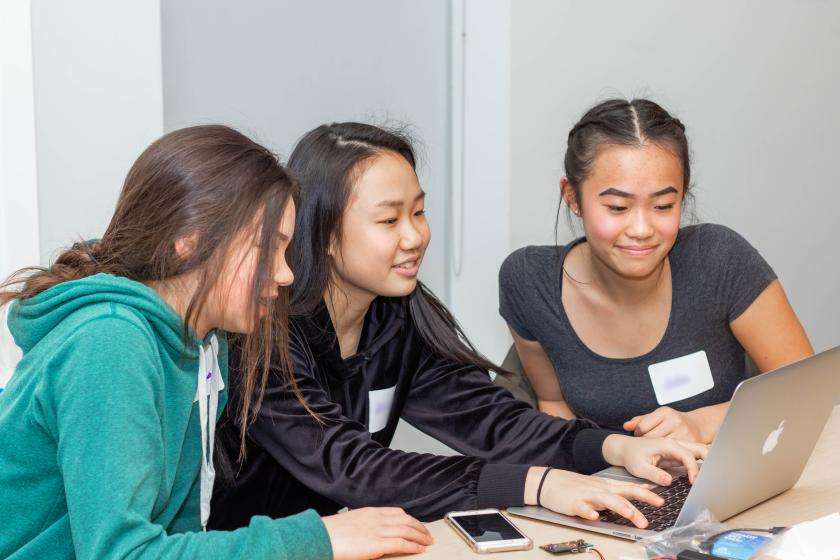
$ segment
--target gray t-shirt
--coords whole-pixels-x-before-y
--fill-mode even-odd
[[[500,271],[500,314],[520,337],[540,342],[554,366],[566,401],[578,416],[593,420],[605,428],[621,429],[623,422],[637,415],[648,413],[660,406],[656,390],[662,397],[672,381],[679,384],[681,377],[663,380],[649,370],[650,366],[704,351],[712,377],[706,377],[711,388],[666,405],[684,411],[728,401],[738,383],[747,377],[745,353],[729,326],[776,277],[770,266],[744,238],[726,227],[712,224],[702,224],[682,228],[669,255],[672,278],[672,303],[670,317],[664,336],[654,349],[641,356],[624,359],[607,358],[594,353],[579,338],[570,323],[561,301],[563,261],[569,250],[585,239],[579,239],[565,246],[530,246],[517,250],[506,259]]]

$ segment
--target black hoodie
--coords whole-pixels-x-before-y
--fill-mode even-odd
[[[323,303],[315,314],[290,321],[290,350],[298,386],[318,419],[312,417],[277,376],[272,376],[258,416],[248,432],[247,457],[234,480],[217,480],[212,507],[211,527],[228,530],[247,525],[253,515],[286,516],[312,507],[323,515],[337,512],[341,507],[398,506],[421,520],[437,519],[447,511],[522,505],[526,474],[530,465],[545,465],[588,473],[607,467],[600,450],[607,433],[585,420],[567,421],[538,412],[492,383],[486,371],[449,362],[433,354],[410,320],[405,300],[377,297],[366,315],[357,354],[342,360],[332,321]],[[406,452],[389,448],[399,417],[465,455],[452,457]],[[394,388],[390,412],[374,412],[385,428],[369,433],[369,392]],[[220,452],[234,458],[238,456],[237,427],[229,418],[219,429]],[[238,397],[236,371],[239,349],[231,347],[231,408],[236,411]]]

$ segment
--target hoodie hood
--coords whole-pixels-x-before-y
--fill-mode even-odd
[[[32,298],[16,301],[11,305],[8,315],[8,327],[15,341],[25,355],[56,328],[70,317],[94,306],[113,304],[129,308],[143,318],[153,330],[156,337],[176,355],[184,353],[183,322],[180,316],[152,289],[141,283],[121,277],[100,273],[79,280],[64,282],[46,290]],[[191,328],[188,334],[186,358],[195,351],[201,343]]]

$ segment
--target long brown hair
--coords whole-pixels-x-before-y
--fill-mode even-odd
[[[214,271],[221,270],[229,254],[232,241],[259,221],[254,237],[259,246],[259,255],[251,289],[254,332],[242,336],[241,384],[242,396],[237,416],[241,430],[240,456],[245,454],[245,433],[260,407],[270,370],[270,353],[272,348],[279,352],[281,375],[298,398],[302,398],[294,381],[288,349],[288,288],[280,288],[276,303],[266,318],[260,319],[258,305],[265,288],[271,281],[273,258],[278,246],[278,225],[287,204],[298,199],[298,185],[269,150],[229,127],[218,125],[203,125],[176,130],[155,141],[138,158],[127,175],[109,226],[100,240],[78,243],[62,253],[49,268],[32,267],[20,270],[0,285],[0,306],[14,300],[31,298],[56,285],[100,273],[105,273],[148,284],[168,280],[193,271],[197,273],[198,287],[188,303],[183,319],[185,354],[191,326],[205,304],[214,282]],[[186,256],[175,253],[175,242],[180,239],[189,239],[191,249]]]

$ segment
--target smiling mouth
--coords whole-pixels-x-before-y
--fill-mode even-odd
[[[652,253],[656,248],[656,246],[647,246],[643,247],[631,246],[617,246],[618,249],[624,252],[634,255],[646,255]]]
[[[419,271],[419,267],[420,259],[415,259],[417,260],[412,260],[403,262],[392,267],[395,273],[401,276],[412,279],[418,275]]]

